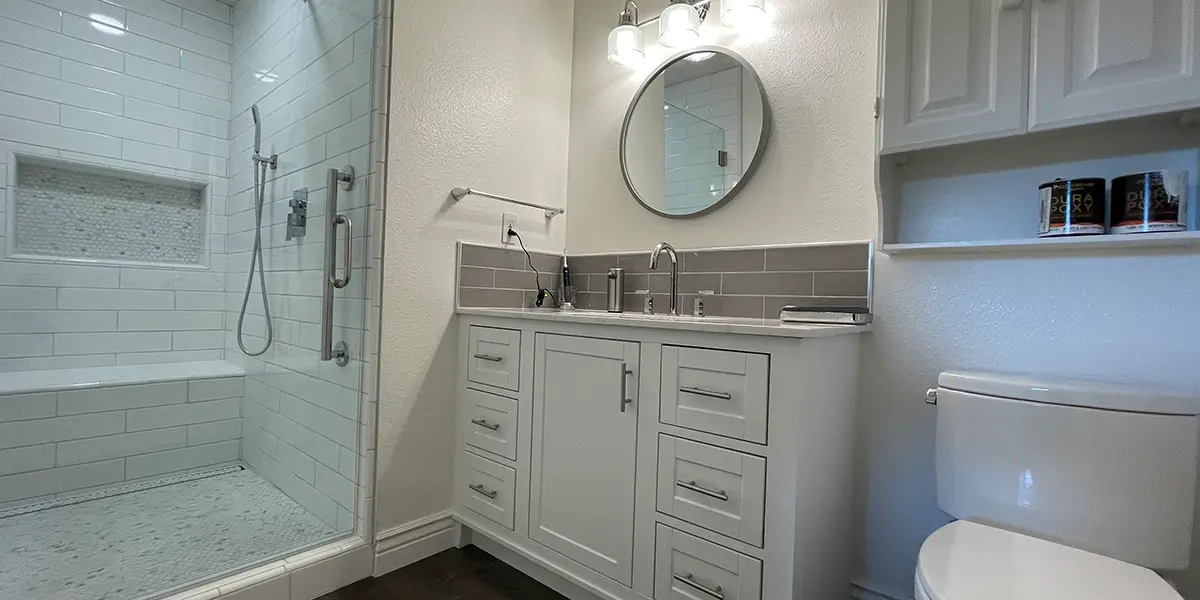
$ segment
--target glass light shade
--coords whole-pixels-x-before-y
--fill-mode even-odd
[[[679,3],[668,6],[661,14],[659,41],[665,46],[672,48],[687,48],[698,44],[700,39],[699,30],[701,21],[697,10],[689,4]]]
[[[636,25],[620,25],[611,31],[608,40],[608,60],[613,63],[624,66],[632,66],[641,62],[645,57],[642,31]]]
[[[721,21],[725,26],[737,29],[752,30],[763,26],[769,20],[765,8],[765,0],[724,0],[722,4]]]

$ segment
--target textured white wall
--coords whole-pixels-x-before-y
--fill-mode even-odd
[[[1140,255],[1112,255],[949,260],[877,257],[875,301],[878,323],[874,333],[864,338],[860,399],[860,526],[859,531],[860,581],[899,598],[911,597],[916,555],[926,535],[950,520],[936,508],[934,438],[936,409],[923,404],[924,390],[936,384],[938,374],[945,369],[1002,370],[1182,386],[1194,390],[1200,387],[1196,338],[1200,323],[1194,300],[1200,292],[1200,255],[1147,253]],[[1200,598],[1200,569],[1176,578],[1186,598]]]
[[[610,64],[606,58],[606,37],[614,23],[622,2],[578,0],[576,6],[569,184],[568,242],[571,253],[646,250],[665,239],[680,247],[872,239],[876,233],[873,164],[878,4],[868,1],[811,0],[803,2],[770,2],[774,27],[760,36],[739,35],[721,25],[716,14],[702,25],[703,42],[725,46],[745,56],[763,79],[773,111],[773,132],[761,168],[739,197],[713,214],[694,220],[674,220],[653,216],[632,199],[623,182],[617,155],[624,113],[638,86],[671,53],[656,42],[657,26],[646,28],[647,60],[635,70]],[[666,4],[665,0],[641,3],[643,19],[658,13]]]
[[[389,168],[379,414],[376,531],[382,531],[451,508],[456,341],[454,307],[456,241],[497,243],[502,212],[514,213],[530,250],[563,251],[565,232],[562,216],[547,224],[541,212],[473,197],[456,204],[448,193],[454,186],[468,186],[548,205],[565,206],[570,92],[572,5],[560,0],[513,0],[501,6],[482,0],[446,0],[413,4],[396,16],[394,29]]]

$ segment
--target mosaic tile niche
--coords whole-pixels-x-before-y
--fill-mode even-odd
[[[183,183],[175,184],[129,178],[66,166],[20,162],[18,166],[13,203],[13,254],[47,257],[141,262],[163,264],[203,265],[206,261],[205,242],[207,216],[203,188]]]

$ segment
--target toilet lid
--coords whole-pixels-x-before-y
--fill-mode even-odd
[[[1181,596],[1164,580],[1151,570],[1103,556],[1035,538],[965,521],[958,521],[939,529],[926,540],[920,551],[917,571],[918,583],[931,600],[1128,600],[1182,600]]]

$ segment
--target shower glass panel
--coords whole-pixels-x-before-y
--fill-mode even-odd
[[[377,70],[379,6],[376,0],[140,0],[136,3],[46,0],[0,2],[0,381],[0,597],[32,600],[151,599],[175,593],[369,529],[367,492],[373,458],[372,357],[369,313],[380,305],[373,275],[376,174],[385,157],[371,155],[379,116]],[[332,343],[344,343],[346,360],[321,361],[326,314],[332,321]],[[322,310],[330,252],[345,285],[333,290],[332,311]],[[338,185],[337,215],[328,210],[330,170],[354,174]]]

